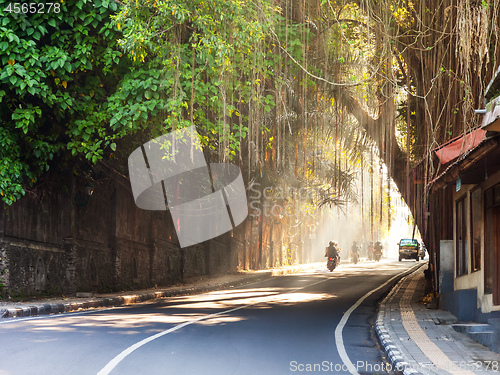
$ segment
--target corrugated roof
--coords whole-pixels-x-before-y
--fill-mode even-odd
[[[462,136],[456,138],[438,147],[433,150],[438,158],[442,164],[446,164],[456,158],[468,151],[473,149],[483,141],[486,137],[486,131],[481,129],[477,129]]]
[[[445,170],[432,180],[430,181],[428,185],[433,185],[456,169],[460,168],[461,164],[467,163],[463,170],[465,170],[475,163],[475,159],[468,163],[467,164],[468,156],[472,154],[477,151],[479,154],[479,158],[483,158],[485,154],[490,152],[494,148],[498,147],[497,143],[492,139],[498,138],[498,134],[494,134],[496,135],[486,137],[478,144],[474,147],[468,150],[447,167]],[[494,142],[488,146],[487,145],[484,153],[478,150],[484,146],[490,141]]]

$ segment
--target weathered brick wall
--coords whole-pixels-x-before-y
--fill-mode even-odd
[[[169,285],[181,280],[181,250],[179,247],[172,243],[163,239],[155,238],[152,262],[152,286]]]
[[[3,243],[2,242],[0,237],[0,296],[4,296],[3,295],[6,291],[8,287],[9,279],[10,275],[9,274],[9,264],[7,254],[7,245]]]
[[[6,279],[9,293],[15,296],[19,296],[34,295],[43,293],[48,294],[60,294],[64,292],[65,268],[66,255],[62,247],[52,246],[46,246],[41,243],[37,243],[30,241],[23,241],[15,240],[11,243],[3,245],[2,258],[6,260],[6,265],[8,272]]]
[[[71,235],[70,221],[71,207],[71,201],[70,194],[63,192],[56,193],[52,192],[48,192],[38,195],[27,194],[18,204],[5,207],[4,236],[50,244],[62,245],[63,238]]]
[[[128,181],[107,178],[94,182],[94,193],[88,197],[85,188],[85,181],[76,180],[68,182],[68,188],[27,195],[17,203],[7,208],[0,206],[0,282],[6,286],[2,289],[13,295],[57,294],[70,294],[81,291],[105,292],[167,286],[186,278],[232,272],[238,269],[256,269],[260,267],[270,267],[299,261],[302,256],[302,244],[283,242],[281,224],[260,225],[258,221],[246,220],[231,233],[227,233],[207,242],[180,249],[170,213],[166,211],[146,211],[136,207]],[[263,242],[261,254],[259,243],[261,237]],[[288,251],[282,251],[282,247],[288,247]]]
[[[84,182],[75,180],[67,191],[45,192],[42,196],[28,195],[8,208],[0,207],[0,280],[6,286],[2,289],[12,295],[69,294],[81,291],[104,292],[166,286],[176,283],[184,278],[235,271],[244,258],[242,241],[234,241],[228,233],[208,242],[180,249],[170,214],[165,211],[145,211],[136,207],[127,181],[115,181],[107,179],[94,183],[94,193],[88,197],[84,188]]]
[[[184,257],[184,263],[183,272],[184,278],[194,277],[199,276],[206,274],[205,248],[202,244],[198,244],[193,246],[187,247],[183,249]]]
[[[7,271],[3,276],[6,291],[10,294],[16,296],[43,294],[58,294],[64,292],[67,285],[66,278],[67,258],[65,249],[63,245],[63,238],[71,233],[71,229],[69,225],[70,206],[70,194],[63,192],[56,194],[47,192],[37,196],[29,194],[23,198],[21,203],[0,209],[2,232],[0,238],[2,251],[3,267]]]
[[[88,291],[97,292],[108,292],[113,291],[116,287],[114,268],[115,262],[109,246],[106,244],[101,244],[94,242],[79,239],[74,247],[75,251],[75,272],[74,276],[75,282],[75,288],[77,292],[84,292]]]
[[[208,242],[208,246],[210,246],[209,269],[212,274],[218,274],[225,273],[236,268],[235,255],[234,257],[235,252],[231,250],[231,246],[232,242],[230,235],[226,234]]]

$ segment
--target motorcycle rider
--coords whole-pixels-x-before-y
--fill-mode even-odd
[[[350,256],[352,260],[353,259],[356,257],[356,259],[359,259],[359,254],[360,248],[356,241],[354,241],[352,246],[351,248],[351,252]]]
[[[339,255],[338,253],[338,249],[336,243],[332,241],[330,241],[325,253],[325,257],[332,258],[336,259]]]
[[[367,254],[368,258],[370,261],[374,259],[374,246],[373,241],[369,243],[367,249]]]
[[[381,241],[377,241],[375,244],[374,249],[374,258],[378,259],[379,260],[381,258],[382,254],[382,250],[383,248],[381,243],[379,242]]]
[[[325,257],[327,257],[327,265],[331,272],[340,263],[340,259],[338,246],[335,242],[331,241],[330,240],[328,248],[326,248]],[[329,267],[330,258],[332,258],[333,262],[334,262],[332,268]]]

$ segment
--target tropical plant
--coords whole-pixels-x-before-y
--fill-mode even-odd
[[[41,176],[54,169],[59,171],[67,169],[77,172],[96,162],[116,148],[115,138],[119,135],[109,131],[108,124],[112,114],[112,108],[108,103],[109,97],[115,94],[121,76],[130,70],[117,45],[118,32],[110,23],[110,14],[117,9],[117,3],[109,0],[70,0],[53,7],[52,11],[39,12],[38,9],[9,7],[4,4],[0,7],[0,81],[2,85],[0,91],[0,196],[5,203],[11,204],[25,194],[25,189],[33,186]]]

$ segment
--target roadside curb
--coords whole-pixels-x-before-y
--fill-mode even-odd
[[[206,292],[243,285],[248,283],[261,281],[274,276],[282,276],[317,268],[319,264],[307,264],[267,270],[259,271],[255,274],[251,275],[242,275],[236,276],[234,280],[222,283],[216,283],[212,285],[195,286],[174,288],[143,293],[128,293],[121,295],[110,297],[104,297],[90,298],[65,302],[41,303],[19,303],[18,306],[6,307],[0,306],[0,318],[17,318],[73,312],[91,309],[115,307],[124,306],[149,301],[157,300],[175,296]]]
[[[384,320],[386,312],[386,304],[401,287],[405,279],[414,273],[419,271],[421,267],[425,266],[426,262],[411,269],[406,275],[402,277],[383,300],[380,304],[375,325],[375,329],[379,340],[383,347],[384,352],[386,353],[387,357],[390,362],[393,369],[404,375],[424,375],[424,374],[411,368],[396,344],[391,338],[384,324]]]
[[[161,290],[153,292],[143,293],[129,294],[113,297],[90,298],[80,301],[73,301],[62,303],[54,303],[32,304],[26,307],[22,306],[9,308],[4,309],[0,308],[0,318],[15,318],[54,314],[72,312],[96,308],[103,308],[124,306],[133,304],[176,296],[207,292],[262,280],[266,278],[272,277],[272,272],[269,271],[250,276],[244,276],[239,280],[234,280],[225,283],[199,287],[184,287],[168,290]]]

